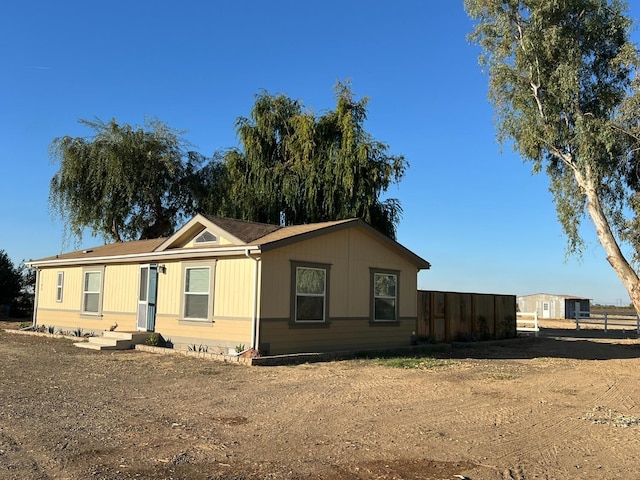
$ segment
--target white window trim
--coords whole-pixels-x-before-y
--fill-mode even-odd
[[[60,304],[63,300],[64,291],[63,293],[64,286],[64,272],[62,271],[58,271],[57,273],[56,294],[56,302]]]
[[[103,298],[104,282],[105,272],[105,268],[103,267],[101,268],[87,268],[83,269],[82,280],[82,298],[81,302],[82,308],[81,314],[88,316],[102,316]],[[100,284],[98,292],[85,291],[86,277],[87,273],[99,273],[100,277]],[[86,295],[88,293],[98,293],[98,308],[96,312],[92,311],[87,311],[85,303]]]
[[[183,263],[182,270],[182,277],[180,315],[180,319],[189,322],[199,322],[204,323],[213,321],[214,306],[215,300],[214,296],[215,272],[215,259],[214,261],[198,262],[189,262]],[[208,295],[207,314],[207,318],[202,318],[186,317],[186,295],[206,295],[203,293],[186,292],[186,278],[188,269],[207,268],[209,271],[209,291],[205,294]]]

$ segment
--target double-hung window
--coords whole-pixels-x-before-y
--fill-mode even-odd
[[[63,296],[64,276],[64,272],[60,271],[61,272],[57,272],[57,276],[56,297],[56,302],[62,302],[63,300]]]
[[[83,298],[82,309],[83,313],[95,315],[100,314],[101,310],[102,278],[102,270],[88,271],[90,270],[84,272],[83,287]]]
[[[301,264],[297,262],[292,262],[292,278],[293,282],[292,289],[293,296],[292,301],[292,319],[294,323],[311,323],[326,322],[328,318],[329,265],[307,264]]]
[[[209,318],[210,306],[210,277],[211,267],[207,266],[185,267],[184,292],[184,308],[183,315],[185,319],[202,320],[206,320]]]
[[[371,308],[373,321],[398,321],[398,283],[399,273],[395,271],[377,271],[372,269],[371,273],[372,291],[372,303]]]

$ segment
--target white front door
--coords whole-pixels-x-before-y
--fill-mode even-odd
[[[542,317],[545,318],[550,318],[550,304],[547,302],[543,302],[543,313]]]
[[[157,292],[157,265],[153,264],[149,265],[142,265],[140,268],[138,304],[137,317],[137,330],[142,331],[154,331],[155,325],[156,298]]]

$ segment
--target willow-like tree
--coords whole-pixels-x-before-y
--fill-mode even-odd
[[[188,144],[182,138],[183,133],[172,129],[159,120],[147,120],[144,127],[121,125],[114,119],[109,122],[80,120],[80,123],[92,129],[96,135],[87,138],[66,136],[54,139],[50,147],[50,155],[53,161],[59,164],[59,170],[51,180],[49,202],[54,212],[62,217],[68,232],[80,238],[85,228],[112,241],[153,238],[168,235],[185,216],[193,214],[195,207],[193,193],[203,159],[199,154],[187,150]]]
[[[640,311],[640,287],[638,274],[633,265],[638,258],[637,243],[634,253],[627,258],[622,250],[633,243],[635,216],[633,208],[634,191],[633,172],[631,168],[633,146],[627,119],[622,113],[634,103],[633,77],[638,61],[636,48],[630,41],[631,20],[625,15],[626,5],[618,0],[465,0],[465,9],[477,23],[469,38],[482,48],[480,59],[489,76],[489,97],[495,108],[498,139],[510,142],[525,160],[532,162],[534,174],[546,170],[559,220],[568,239],[567,253],[580,255],[585,244],[579,232],[581,222],[587,215],[592,222],[608,260],[628,292],[636,310]]]
[[[406,169],[405,157],[388,154],[389,146],[374,139],[364,128],[368,98],[355,101],[348,84],[338,83],[336,87],[336,109],[316,117],[299,102],[282,95],[272,95],[266,92],[258,94],[249,118],[241,117],[236,121],[236,129],[242,148],[226,151],[223,156],[229,188],[228,193],[234,202],[227,202],[225,214],[241,219],[287,225],[360,217],[385,234],[393,238],[402,211],[398,199],[380,199],[391,185],[400,181]]]

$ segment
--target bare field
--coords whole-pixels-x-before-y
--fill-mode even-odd
[[[375,359],[273,367],[245,367],[173,355],[156,355],[140,351],[96,352],[74,348],[69,340],[0,333],[0,479],[216,479],[220,480],[289,479],[427,479],[517,480],[534,479],[618,479],[640,478],[636,455],[640,448],[640,341],[619,332],[605,338],[597,331],[573,332],[571,322],[547,323],[539,339],[530,338],[482,346],[457,347],[433,361],[406,361],[407,368],[392,368]],[[4,323],[0,327],[17,329],[17,324]]]

